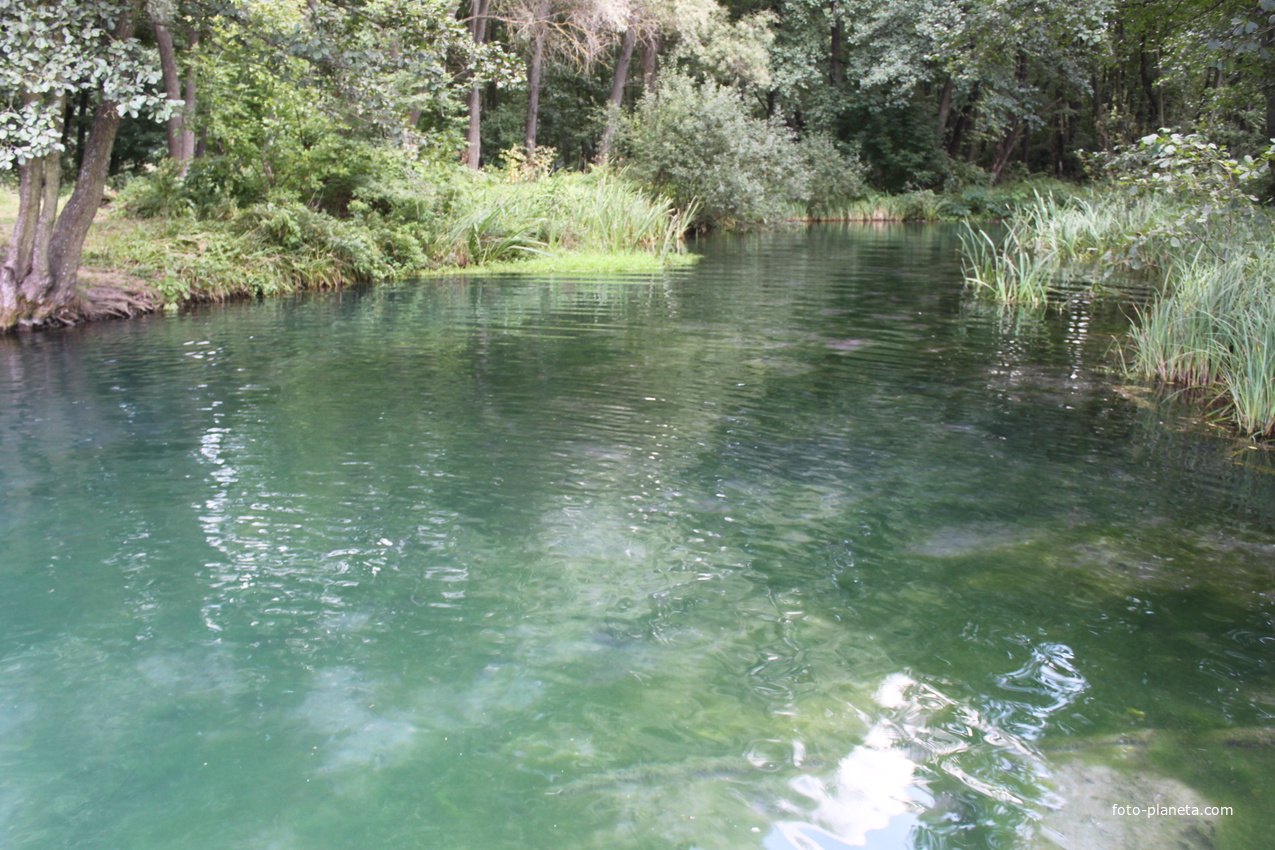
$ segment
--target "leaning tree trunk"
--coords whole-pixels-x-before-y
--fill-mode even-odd
[[[631,22],[622,37],[621,48],[617,61],[612,88],[608,101],[608,112],[599,150],[598,161],[604,163],[609,160],[612,139],[617,129],[619,114],[628,73],[636,43],[636,29]]]
[[[58,219],[53,231],[49,252],[52,275],[52,286],[46,299],[50,313],[55,309],[66,305],[73,299],[82,256],[83,246],[94,217],[101,204],[112,151],[121,118],[113,101],[103,101],[96,109],[76,187]]]
[[[1018,121],[998,145],[991,171],[991,177],[993,185],[999,185],[1003,177],[1006,168],[1019,142],[1023,139],[1028,126],[1025,121]]]

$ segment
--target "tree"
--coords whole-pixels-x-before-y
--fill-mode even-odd
[[[196,151],[194,124],[197,90],[197,79],[193,63],[187,68],[186,79],[182,81],[172,29],[179,22],[177,10],[171,0],[148,0],[147,7],[158,49],[163,83],[166,96],[170,103],[182,102],[182,109],[173,109],[167,121],[167,139],[170,158],[178,164],[178,176],[184,176]],[[187,53],[195,53],[200,41],[199,28],[193,24],[185,27]]]
[[[133,37],[139,10],[139,0],[85,0],[75,3],[42,2],[38,0],[0,0],[0,51],[7,57],[0,69],[0,94],[6,100],[0,113],[0,167],[17,165],[19,173],[19,212],[0,277],[0,330],[45,321],[72,306],[85,238],[102,197],[115,136],[122,116],[148,111],[165,118],[165,99],[153,89],[161,77],[156,57]],[[60,183],[64,106],[68,98],[83,91],[99,96],[76,185],[60,216],[57,212]]]

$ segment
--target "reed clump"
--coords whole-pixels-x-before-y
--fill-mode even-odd
[[[1249,436],[1275,438],[1275,249],[1265,244],[1247,255],[1233,256],[1221,261],[1202,250],[1173,262],[1167,277],[1169,291],[1143,311],[1133,333],[1134,355],[1130,366],[1134,373],[1184,387],[1205,391],[1216,399],[1229,419]]]
[[[984,230],[967,226],[960,231],[965,282],[981,296],[987,296],[1000,303],[1039,306],[1047,302],[1051,285],[1058,273],[1058,260],[1055,254],[1024,241],[1020,231],[1012,228],[1006,237],[999,243]]]
[[[1082,196],[1040,195],[1020,209],[1000,240],[979,228],[967,227],[961,238],[967,286],[977,295],[1003,303],[1043,305],[1070,297],[1078,280],[1091,295],[1119,290],[1114,284],[1137,276],[1153,284],[1154,296],[1139,312],[1132,334],[1133,353],[1127,364],[1131,374],[1194,390],[1212,398],[1239,431],[1254,438],[1275,438],[1275,249],[1272,217],[1243,193],[1243,183],[1260,177],[1260,163],[1229,160],[1215,146],[1176,135],[1143,139],[1140,163],[1152,176],[1120,176],[1113,186]]]
[[[481,174],[463,182],[451,203],[452,226],[444,230],[430,248],[433,257],[461,266],[511,260],[517,257],[586,249],[605,252],[648,251],[661,256],[682,250],[682,238],[695,214],[694,206],[678,210],[667,196],[649,196],[616,172],[601,169],[588,173],[561,172],[529,180]]]

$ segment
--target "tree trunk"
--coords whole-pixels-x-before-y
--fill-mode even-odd
[[[163,83],[167,99],[171,102],[182,101],[182,88],[172,35],[168,27],[155,21],[152,26],[158,47]],[[183,160],[183,148],[182,144],[184,116],[181,110],[176,110],[166,123],[167,144],[170,158],[180,164]]]
[[[974,126],[978,100],[981,93],[979,88],[976,84],[967,101],[958,112],[950,137],[947,141],[947,152],[953,159],[957,158],[966,135],[971,132]],[[972,146],[967,152],[967,162],[973,162]]]
[[[1142,40],[1142,48],[1139,55],[1139,74],[1143,96],[1146,102],[1144,107],[1145,123],[1144,130],[1159,130],[1163,125],[1162,102],[1157,96],[1158,66],[1153,66],[1152,61],[1153,57],[1146,47],[1146,40],[1145,35]],[[1157,105],[1161,105],[1161,110],[1157,110]]]
[[[947,124],[949,120],[954,84],[950,78],[945,81],[940,96],[940,101],[936,123],[937,131],[937,137],[941,145],[946,143],[948,132]]]
[[[463,163],[476,170],[481,167],[481,97],[482,93],[481,84],[476,80],[472,83],[468,94],[467,101],[469,119],[467,137],[467,148]],[[470,31],[476,45],[482,45],[485,40],[487,21],[488,0],[474,0],[471,9]]]
[[[196,156],[196,135],[194,129],[195,117],[197,113],[197,79],[196,64],[194,55],[200,45],[200,32],[193,26],[188,33],[188,54],[191,60],[188,68],[184,89],[184,112],[181,137],[182,165],[180,169],[180,176],[184,177],[190,163]]]
[[[843,54],[843,27],[841,22],[836,16],[836,0],[832,0],[829,7],[829,13],[831,18],[829,58],[830,68],[830,79],[834,86],[840,88],[844,87],[845,80]]]
[[[49,249],[49,257],[52,274],[51,287],[46,297],[44,307],[37,313],[42,317],[67,304],[74,298],[84,242],[95,215],[101,204],[112,150],[121,119],[114,102],[103,101],[95,110],[93,124],[88,137],[83,163],[78,175],[76,186],[54,227]]]
[[[549,0],[538,0],[533,13],[534,17],[527,76],[528,86],[528,104],[525,133],[525,146],[529,156],[534,153],[536,147],[540,94],[543,70],[544,41],[545,37],[544,24],[549,15]]]
[[[33,253],[37,219],[39,214],[44,172],[43,165],[39,159],[19,165],[19,212],[7,250],[4,264],[0,271],[0,329],[6,329],[15,325],[22,314],[18,294],[19,285],[29,272]]]
[[[34,229],[30,267],[22,280],[19,291],[20,300],[36,306],[36,314],[45,302],[52,287],[53,277],[50,248],[57,215],[57,208],[61,185],[61,167],[59,153],[52,153],[33,161],[33,174],[40,197],[37,202],[39,206]]]
[[[1019,121],[1004,138],[997,147],[996,155],[991,172],[992,181],[994,185],[1000,183],[1006,168],[1027,128],[1027,122]]]
[[[611,92],[608,101],[608,113],[599,150],[598,161],[604,163],[608,161],[613,137],[618,125],[618,120],[629,69],[636,42],[636,29],[631,23],[622,36],[620,53],[617,60]]]
[[[641,70],[642,76],[641,83],[643,93],[655,91],[658,70],[658,51],[660,47],[660,36],[653,35],[644,41],[641,62]]]
[[[76,187],[61,214],[56,213],[60,181],[60,156],[54,153],[29,162],[21,172],[19,215],[14,237],[0,281],[0,329],[7,329],[24,319],[39,321],[51,316],[74,300],[84,241],[100,203],[120,117],[114,102],[105,100],[97,105],[88,137],[82,149],[82,162]],[[136,2],[124,8],[112,37],[121,41],[132,37],[136,23]]]
[[[1275,27],[1268,27],[1260,34],[1260,42],[1261,46],[1268,56],[1265,60],[1266,67],[1264,75],[1265,135],[1267,141],[1275,141],[1275,70],[1269,57],[1272,51],[1275,47]]]

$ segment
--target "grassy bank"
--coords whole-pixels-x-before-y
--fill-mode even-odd
[[[119,197],[119,214],[135,219],[135,229],[110,242],[104,260],[153,280],[167,301],[268,294],[414,276],[443,268],[514,267],[522,261],[559,262],[579,251],[591,252],[594,268],[604,269],[603,255],[618,268],[657,267],[668,257],[682,253],[686,214],[673,208],[667,198],[652,197],[619,175],[602,172],[529,176],[453,171],[399,175],[397,180],[369,186],[351,198],[340,215],[318,210],[296,198],[263,200],[240,207],[226,204],[180,205],[181,195],[164,174],[133,182]]]
[[[83,280],[92,285],[142,292],[156,305],[265,296],[460,269],[503,271],[647,271],[683,256],[687,211],[675,210],[667,198],[653,197],[619,175],[605,172],[538,175],[452,171],[405,175],[370,187],[350,198],[339,216],[286,195],[241,205],[219,198],[200,198],[198,180],[183,183],[164,170],[132,180],[98,216],[85,247]],[[0,194],[0,246],[11,233],[17,210],[17,197],[9,191]]]
[[[980,295],[1006,303],[1043,305],[1084,294],[1088,297],[1119,291],[1120,285],[1135,279],[1153,285],[1155,294],[1139,314],[1132,333],[1132,352],[1126,366],[1132,374],[1189,390],[1248,437],[1275,438],[1275,246],[1270,239],[1273,223],[1268,213],[1251,204],[1216,205],[1165,195],[1139,196],[1110,190],[1085,197],[1039,197],[1018,214],[1000,240],[972,226],[963,237],[966,283]]]

